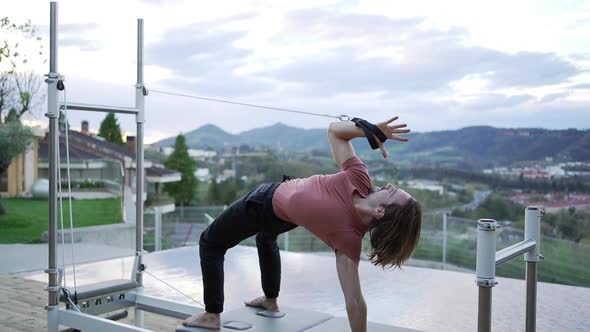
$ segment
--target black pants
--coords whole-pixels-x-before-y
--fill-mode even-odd
[[[272,202],[273,193],[280,183],[266,183],[258,186],[243,197],[236,201],[219,215],[212,224],[207,227],[201,235],[199,245],[200,261],[203,281],[205,310],[210,313],[219,313],[223,312],[224,292],[224,273],[223,264],[226,251],[251,236],[256,235],[256,242],[258,251],[262,288],[266,297],[271,298],[278,297],[280,286],[281,266],[279,248],[277,244],[277,236],[298,226],[278,218],[273,211]]]

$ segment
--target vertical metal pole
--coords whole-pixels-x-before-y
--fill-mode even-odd
[[[525,332],[533,332],[536,328],[536,315],[537,281],[537,264],[541,258],[540,251],[541,240],[540,231],[541,217],[543,213],[539,207],[532,206],[525,209],[525,240],[533,240],[537,243],[534,248],[524,254],[524,259],[526,263],[526,313]]]
[[[478,332],[491,332],[492,301],[492,287],[483,287],[479,286],[478,311]]]
[[[495,275],[496,234],[497,222],[492,219],[480,219],[478,222],[477,247],[476,274],[476,283],[479,287],[478,314],[478,332],[491,332],[492,287],[496,286]]]
[[[447,221],[448,216],[447,213],[444,213],[443,216],[443,240],[442,257],[443,269],[446,269],[446,256],[447,236]]]
[[[534,332],[536,329],[536,313],[537,291],[537,262],[526,262],[526,312],[525,332]]]
[[[142,270],[143,270],[142,256],[143,246],[143,217],[144,203],[143,199],[144,175],[144,120],[144,93],[145,89],[143,83],[143,27],[143,20],[138,18],[137,33],[137,73],[136,96],[136,107],[138,110],[136,117],[136,202],[136,253],[137,263],[136,280],[139,285],[139,293],[143,292]],[[135,308],[135,326],[143,327],[144,316],[142,310]]]
[[[49,221],[48,230],[49,234],[48,245],[48,269],[44,272],[48,272],[48,305],[45,307],[48,312],[48,319],[47,332],[58,332],[59,316],[59,304],[58,299],[59,295],[58,272],[56,263],[57,202],[57,165],[59,137],[59,131],[57,125],[59,111],[58,110],[58,97],[57,82],[59,77],[58,72],[58,42],[57,38],[58,20],[58,7],[56,2],[50,2],[50,67],[48,76],[46,80],[48,87],[47,93],[48,97],[48,110],[46,115],[49,120],[49,131],[48,135],[49,141]]]

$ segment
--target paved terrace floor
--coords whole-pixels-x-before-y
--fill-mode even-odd
[[[386,271],[361,261],[360,270],[363,291],[368,307],[368,319],[374,322],[426,331],[475,331],[477,318],[477,290],[473,274],[408,267],[403,270]],[[291,307],[323,312],[342,317],[346,315],[333,257],[298,253],[282,252],[283,279],[279,303]],[[588,331],[590,324],[590,288],[585,288],[538,283],[538,331]],[[30,322],[21,324],[25,328],[14,331],[31,331],[42,330],[39,325],[44,322],[45,314],[42,308],[46,300],[46,295],[42,289],[45,285],[34,281],[46,282],[47,276],[41,272],[35,272],[2,278],[0,286],[3,294],[0,304],[0,322],[4,327],[18,324],[25,317],[30,317]],[[193,246],[147,254],[145,260],[149,272],[198,300],[202,299],[201,275],[198,263],[198,248]],[[242,307],[244,301],[261,295],[257,253],[255,248],[239,246],[227,252],[225,267],[226,311]],[[493,331],[524,331],[525,301],[525,283],[521,280],[498,278],[499,285],[494,288],[493,309]],[[133,258],[121,258],[77,266],[77,282],[81,284],[130,276]],[[192,301],[147,274],[145,278],[146,293],[186,303]],[[172,331],[178,320],[161,320],[146,314],[146,326],[158,330]],[[68,270],[68,286],[72,285],[70,269]]]

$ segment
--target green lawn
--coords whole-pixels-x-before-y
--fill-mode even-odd
[[[48,230],[48,201],[39,200],[21,199],[18,198],[14,199],[2,199],[1,201],[7,212],[5,215],[0,215],[0,243],[31,243],[40,242],[42,232]],[[116,198],[110,199],[78,200],[72,200],[73,210],[73,221],[74,227],[81,227],[117,223],[122,222],[121,205],[120,199]],[[68,201],[64,198],[64,228],[69,228],[69,206]],[[60,215],[58,206],[58,230],[60,227]]]

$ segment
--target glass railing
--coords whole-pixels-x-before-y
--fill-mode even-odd
[[[476,266],[477,220],[447,216],[446,230],[443,226],[443,215],[424,214],[423,218],[420,241],[408,265],[473,273]],[[541,251],[545,258],[538,266],[539,281],[586,287],[590,287],[590,264],[579,264],[590,261],[590,246],[552,237],[543,237]],[[223,211],[224,206],[206,206],[202,207],[176,207],[176,211],[162,215],[162,249],[198,244],[200,233],[209,223],[209,217],[214,218]],[[332,250],[319,239],[305,229],[299,227],[291,231],[280,235],[277,241],[281,250],[300,252],[332,253]],[[497,251],[522,240],[524,231],[513,228],[503,223],[497,231]],[[497,276],[523,279],[525,274],[523,262],[517,259],[505,263],[498,267],[496,272]],[[146,233],[146,250],[149,243],[149,237],[153,238],[153,216],[145,215]],[[367,253],[370,247],[368,234],[363,240],[363,251]],[[242,245],[255,246],[254,238],[243,240]]]

